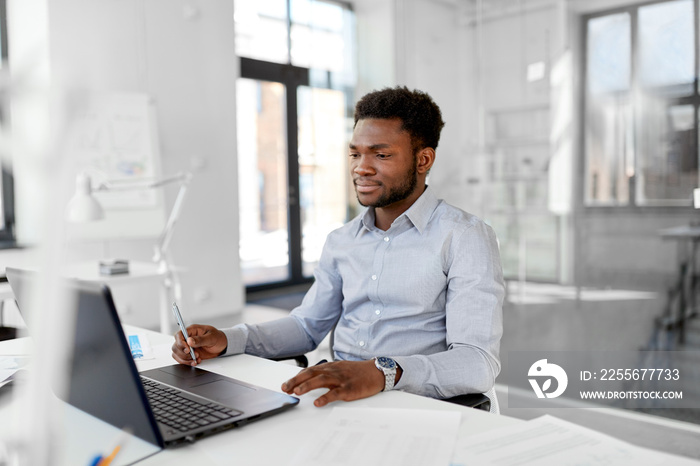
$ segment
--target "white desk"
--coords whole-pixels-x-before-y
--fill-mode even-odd
[[[111,287],[146,282],[154,283],[159,289],[158,300],[159,322],[161,332],[170,333],[172,320],[170,306],[173,300],[169,290],[165,285],[165,273],[153,262],[129,261],[129,272],[124,274],[104,275],[99,273],[99,261],[95,260],[68,264],[61,267],[61,274],[68,278],[86,281],[104,283]],[[9,299],[13,297],[9,283],[0,283],[0,300]],[[174,268],[174,272],[182,272],[182,268]],[[4,269],[0,269],[0,273],[4,273]],[[28,267],[29,271],[34,267]]]
[[[463,414],[458,441],[464,440],[471,434],[516,423],[523,421],[397,391],[382,393],[370,398],[347,403],[335,403],[323,408],[313,407],[313,400],[321,393],[317,391],[302,396],[298,406],[275,416],[205,438],[184,447],[163,451],[139,464],[150,465],[196,464],[221,465],[239,464],[249,466],[265,466],[287,464],[294,455],[308,440],[312,434],[324,421],[334,406],[448,410],[458,410]],[[299,369],[294,366],[245,355],[238,355],[203,362],[200,367],[280,392],[281,383],[296,374]],[[129,332],[137,331],[147,335],[156,355],[155,359],[140,361],[137,365],[140,371],[171,364],[170,349],[172,337],[153,332],[126,327]],[[26,350],[26,343],[16,341],[0,342],[0,355],[16,354]],[[459,464],[463,462],[461,458],[454,458],[452,462]]]
[[[674,345],[677,343],[681,345],[685,344],[685,328],[687,321],[697,313],[698,287],[700,280],[697,269],[698,244],[700,243],[700,226],[692,224],[663,229],[658,232],[662,239],[678,241],[678,276],[674,292],[670,294],[662,317],[665,325],[676,331]],[[678,307],[674,313],[673,301],[678,298]],[[674,346],[660,349],[678,349]]]
[[[66,266],[62,270],[62,274],[70,278],[74,278],[87,281],[100,282],[110,285],[127,284],[131,282],[135,282],[152,281],[157,282],[159,289],[159,319],[161,332],[170,333],[171,314],[170,307],[173,298],[169,295],[169,291],[163,282],[166,279],[164,271],[160,270],[157,264],[149,262],[129,261],[129,272],[124,274],[104,275],[99,273],[99,266],[98,261],[90,261],[71,264]]]

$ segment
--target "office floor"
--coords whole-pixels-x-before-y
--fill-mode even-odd
[[[504,332],[501,351],[544,350],[636,350],[647,346],[653,331],[653,319],[660,314],[664,303],[664,294],[655,291],[580,289],[555,285],[510,282],[504,309]],[[508,388],[499,378],[497,390],[502,413],[516,418],[530,419],[547,414],[606,433],[616,438],[638,445],[700,459],[700,409],[670,410],[656,410],[651,414],[612,408],[573,408],[528,409],[507,407]],[[246,321],[261,321],[283,315],[301,302],[304,292],[294,292],[286,295],[257,297],[250,300],[242,318]],[[688,337],[689,349],[700,351],[700,325],[694,321]],[[700,364],[693,363],[688,367],[682,368],[683,373],[700,381]],[[309,357],[311,364],[330,355],[327,343]]]

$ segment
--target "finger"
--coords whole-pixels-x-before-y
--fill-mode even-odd
[[[171,348],[173,352],[178,352],[183,348],[187,346],[186,342],[184,340],[180,334],[178,339],[178,335],[175,335],[175,340]]]
[[[202,336],[189,336],[186,342],[188,352],[190,347],[194,349],[200,348],[205,349],[216,346],[216,338],[211,335],[206,335]]]
[[[172,346],[172,349],[173,353],[178,352],[186,348],[187,352],[189,350],[181,332],[177,331],[174,335],[175,341]]]
[[[178,330],[179,331],[175,332],[173,336],[174,336],[175,342],[177,344],[184,342],[184,338],[182,332]]]
[[[188,365],[192,362],[190,357],[189,356],[189,352],[185,353],[181,352],[179,347],[175,345],[173,345],[171,354],[172,358],[176,360],[178,363]]]
[[[197,335],[202,334],[206,332],[205,327],[199,324],[193,324],[186,327],[187,332],[189,336]]]
[[[302,395],[316,389],[325,388],[331,389],[337,387],[339,385],[337,380],[328,376],[322,373],[303,382],[293,389],[296,395]]]
[[[329,391],[323,395],[319,397],[313,402],[316,407],[322,407],[328,404],[328,403],[342,399],[339,395],[340,389],[334,389]]]
[[[215,329],[200,327],[191,333],[188,332],[187,344],[193,348],[212,347],[216,347],[219,342],[220,337],[219,333]]]
[[[179,344],[173,345],[173,352],[177,353],[186,359],[187,359],[191,360],[190,347],[185,341],[181,341]]]
[[[185,365],[191,365],[192,361],[191,359],[184,359],[179,356],[175,354],[173,354],[171,355],[174,360],[180,364]]]
[[[344,386],[340,385],[330,389],[325,393],[317,398],[314,402],[315,407],[322,407],[332,402],[339,401],[349,401],[359,399],[369,396],[356,393]]]
[[[185,341],[181,339],[180,341],[176,342],[173,346],[173,352],[183,353],[185,354],[189,354],[190,347],[189,346]]]
[[[290,395],[298,385],[315,376],[315,374],[312,368],[308,368],[301,371],[294,377],[290,379],[282,384],[282,390]]]

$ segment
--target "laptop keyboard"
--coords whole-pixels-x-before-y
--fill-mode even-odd
[[[157,421],[182,432],[190,431],[194,429],[234,418],[240,416],[241,412],[214,402],[198,402],[184,396],[180,391],[170,388],[152,380],[142,377],[141,379],[155,417]]]

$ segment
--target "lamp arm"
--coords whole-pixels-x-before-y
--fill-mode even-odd
[[[184,198],[187,192],[188,186],[192,176],[190,173],[186,173],[176,175],[172,177],[157,181],[149,187],[156,187],[180,180],[181,184],[177,196],[164,229],[161,234],[155,248],[154,261],[158,262],[162,260],[169,246],[176,223],[178,219]]]
[[[93,187],[93,191],[132,191],[138,189],[149,189],[156,188],[176,182],[180,182],[184,184],[188,184],[192,176],[190,173],[179,173],[171,176],[159,179],[148,179],[135,181],[130,179],[122,179],[106,180],[100,181],[97,185]]]

